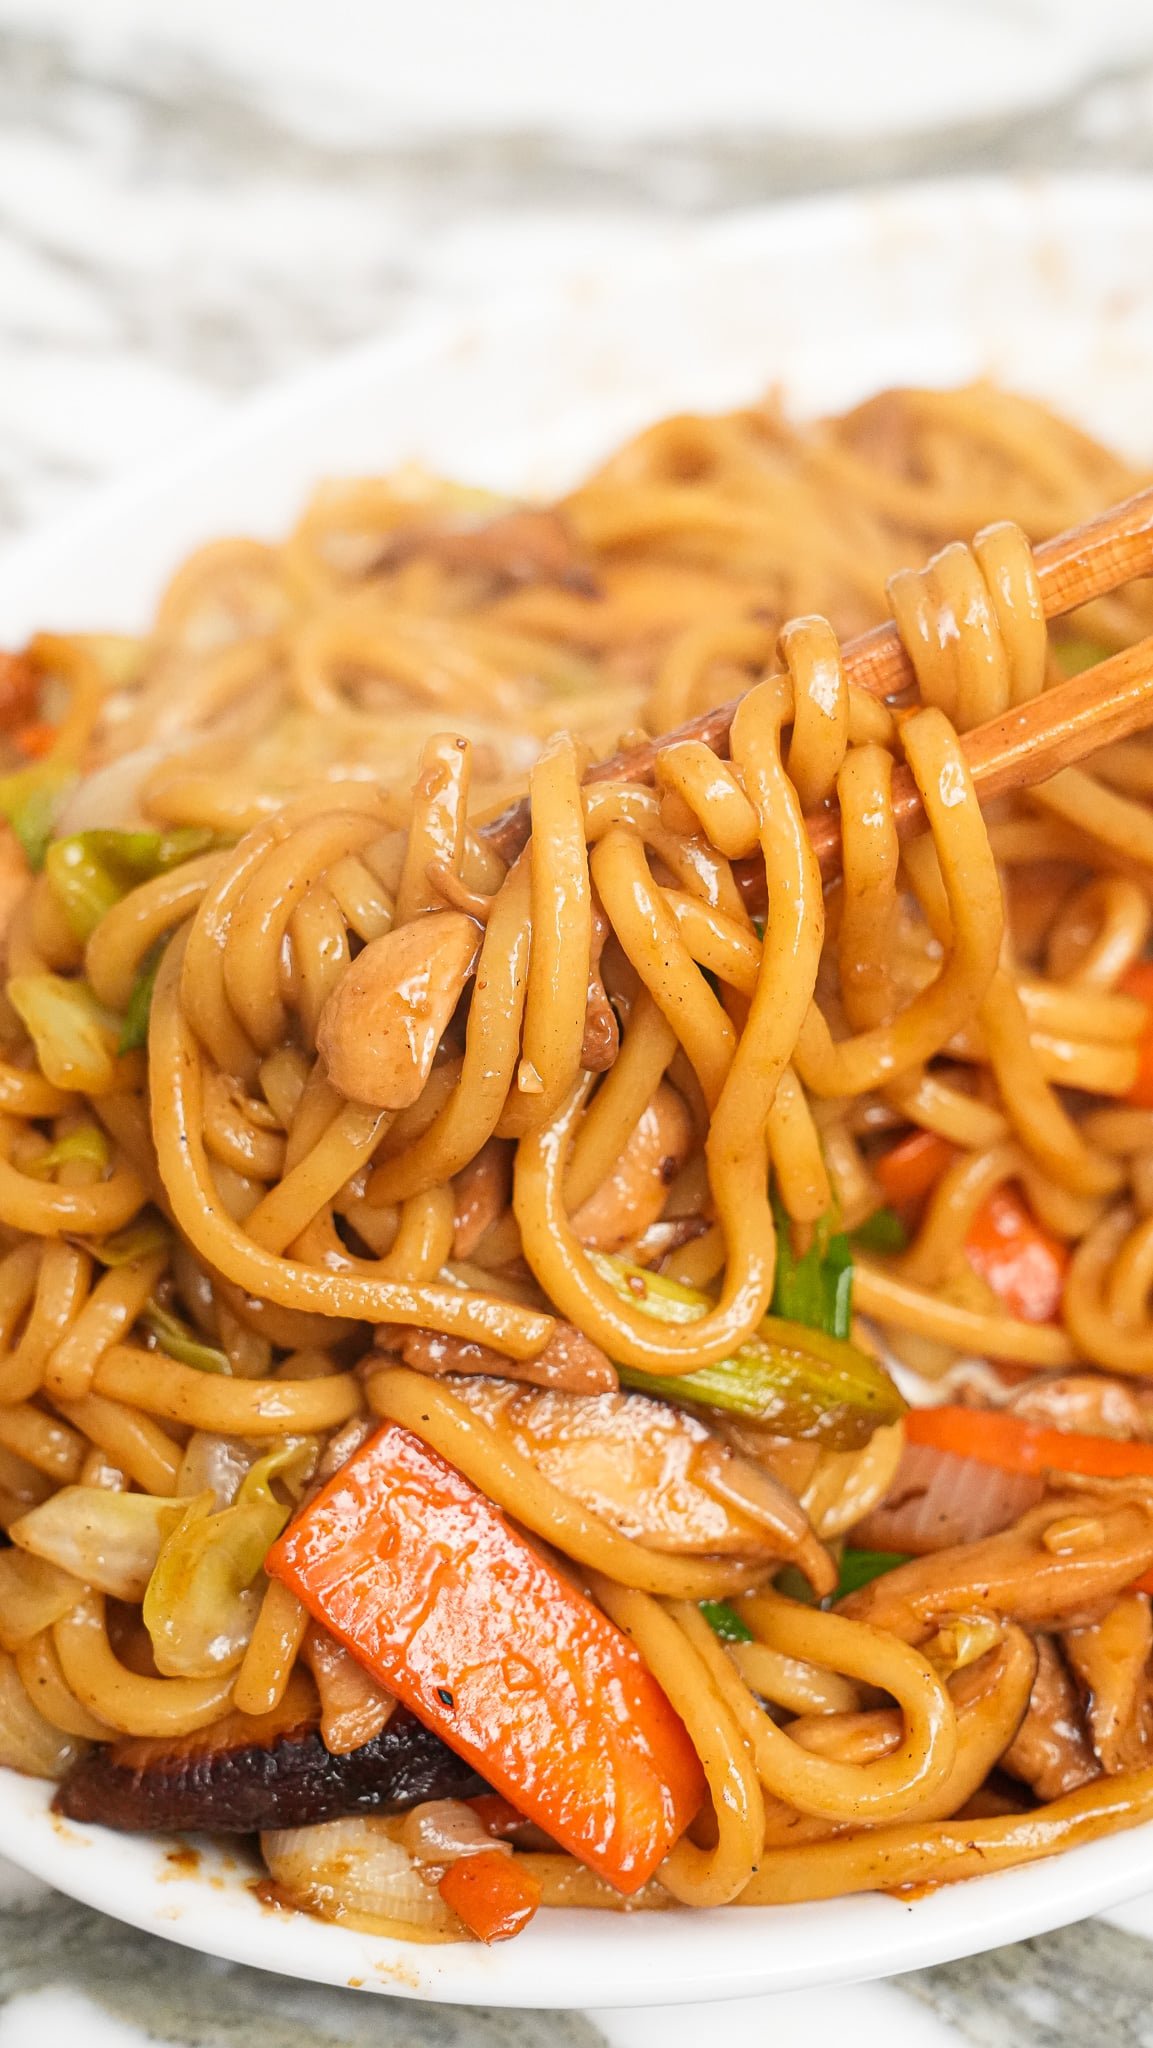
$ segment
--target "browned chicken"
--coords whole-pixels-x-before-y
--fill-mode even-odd
[[[1084,1726],[1077,1690],[1056,1642],[1044,1634],[1037,1639],[1038,1663],[1029,1705],[1017,1735],[1001,1759],[1004,1770],[1029,1785],[1043,1802],[1058,1798],[1097,1776],[1100,1768]]]

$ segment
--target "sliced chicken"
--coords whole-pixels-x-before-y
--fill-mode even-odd
[[[1103,1373],[1085,1372],[1037,1376],[1026,1381],[1011,1394],[1005,1405],[1010,1412],[1041,1426],[1124,1440],[1144,1440],[1150,1433],[1148,1413],[1134,1384]]]
[[[788,1557],[826,1581],[829,1561],[795,1498],[751,1461],[734,1452],[700,1420],[682,1410],[640,1394],[613,1393],[589,1397],[520,1386],[505,1380],[453,1379],[452,1392],[513,1444],[549,1481],[599,1515],[621,1533],[658,1551],[752,1557]]]
[[[396,1111],[415,1103],[428,1079],[437,1049],[475,965],[482,932],[474,920],[457,911],[432,911],[369,941],[337,982],[322,1011],[317,1032],[317,1046],[334,1087],[349,1100]]]
[[[690,1153],[694,1136],[693,1122],[683,1098],[667,1083],[662,1083],[643,1112],[610,1175],[579,1207],[572,1218],[574,1230],[584,1245],[606,1252],[620,1252],[637,1241],[661,1216],[670,1188]]]
[[[1089,1735],[1102,1768],[1109,1773],[1141,1766],[1150,1760],[1150,1657],[1153,1652],[1153,1616],[1148,1595],[1131,1593],[1121,1597],[1102,1619],[1087,1626],[1066,1632],[1062,1646],[1082,1694]]]
[[[1016,1737],[1002,1757],[1003,1768],[1016,1778],[1029,1785],[1043,1802],[1058,1798],[1099,1775],[1100,1768],[1084,1726],[1077,1689],[1053,1638],[1043,1635],[1037,1638],[1038,1664],[1028,1708]]]
[[[1013,1618],[1026,1627],[1044,1629],[1092,1621],[1153,1564],[1153,1506],[1140,1499],[1072,1491],[1043,1501],[1010,1529],[976,1542],[918,1559],[876,1579],[841,1603],[841,1612],[890,1631],[913,1643],[921,1642],[948,1616],[991,1613]]]

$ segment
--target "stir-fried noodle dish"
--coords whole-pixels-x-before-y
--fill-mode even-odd
[[[1137,485],[1124,463],[1033,402],[984,388],[893,392],[802,430],[774,405],[658,423],[555,505],[522,505],[418,472],[323,486],[283,544],[218,539],[179,569],[146,636],[42,633],[0,662],[0,926],[0,1763],[54,1781],[57,1813],[112,1828],[258,1839],[269,1901],[417,1940],[507,1939],[545,1906],[684,1910],[921,1888],[1038,1858],[1153,1816],[1153,741],[1114,743],[1035,788],[979,805],[959,737],[1153,628],[1151,592],[1136,583],[1046,627],[1032,549]],[[893,615],[917,682],[886,700],[847,679],[842,644]],[[673,737],[645,775],[589,765],[739,696],[725,744]],[[893,792],[913,778],[923,807],[919,836],[898,836]],[[809,827],[837,807],[839,855],[822,875]]]

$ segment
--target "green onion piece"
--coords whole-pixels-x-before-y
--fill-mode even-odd
[[[833,1592],[819,1603],[826,1610],[873,1580],[909,1561],[906,1554],[860,1550],[849,1547],[842,1552],[838,1584]],[[783,1596],[808,1605],[816,1604],[808,1582],[796,1566],[789,1564],[776,1573],[773,1583],[775,1590]]]
[[[118,1268],[139,1262],[159,1251],[168,1249],[171,1239],[167,1225],[155,1210],[145,1210],[140,1216],[120,1230],[99,1239],[76,1239],[106,1268]]]
[[[908,1247],[908,1234],[898,1214],[891,1207],[881,1207],[850,1234],[850,1244],[853,1249],[881,1255],[901,1253]]]
[[[37,1178],[45,1178],[57,1168],[71,1161],[83,1160],[103,1169],[110,1162],[111,1150],[107,1137],[101,1128],[95,1125],[82,1125],[52,1145],[28,1170]]]
[[[55,819],[66,795],[77,780],[75,770],[46,760],[0,778],[0,816],[7,821],[20,843],[30,868],[38,872],[43,866]]]
[[[7,984],[7,996],[31,1037],[42,1074],[57,1088],[97,1096],[108,1092],[115,1082],[119,1020],[103,1007],[83,979],[68,979],[49,973],[37,973],[13,977]]]
[[[845,1233],[833,1230],[828,1216],[817,1224],[809,1250],[799,1258],[792,1250],[791,1223],[775,1189],[772,1203],[777,1227],[777,1262],[771,1313],[839,1339],[848,1339],[851,1329],[852,1251]]]
[[[148,958],[136,979],[131,993],[118,1043],[118,1050],[121,1055],[143,1048],[147,1043],[151,1006],[161,955],[160,950]]]
[[[870,1582],[909,1561],[907,1554],[846,1548],[841,1555],[839,1582],[831,1599],[836,1602]]]
[[[231,1375],[231,1364],[225,1352],[200,1340],[192,1327],[152,1299],[146,1306],[140,1320],[155,1339],[157,1346],[169,1356],[198,1370],[219,1375]]]
[[[213,833],[195,828],[183,828],[169,833],[94,829],[52,842],[43,861],[47,878],[75,937],[85,942],[109,910],[135,887],[186,862],[215,843]]]
[[[818,1604],[812,1589],[804,1575],[796,1565],[788,1564],[776,1573],[773,1580],[774,1589],[784,1597],[805,1605],[812,1606]]]
[[[729,1358],[678,1376],[659,1376],[627,1366],[618,1367],[622,1385],[680,1403],[707,1405],[760,1422],[779,1435],[814,1441],[836,1449],[856,1449],[868,1442],[876,1428],[897,1421],[908,1407],[884,1369],[857,1346],[800,1324],[772,1316]],[[666,1323],[683,1324],[696,1320],[712,1306],[707,1295],[608,1254],[591,1253],[592,1262],[621,1299]]]
[[[1064,676],[1071,677],[1081,673],[1108,658],[1115,650],[1085,636],[1072,636],[1051,643],[1054,657]]]
[[[746,1643],[754,1640],[753,1634],[737,1611],[726,1601],[700,1601],[700,1610],[719,1639],[728,1643]]]

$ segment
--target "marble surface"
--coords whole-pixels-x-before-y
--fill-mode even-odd
[[[979,97],[965,123],[926,133],[877,118],[868,134],[783,132],[741,124],[673,137],[492,128],[461,135],[426,118],[416,133],[376,119],[346,38],[344,90],[332,67],[310,101],[286,50],[273,35],[259,48],[228,34],[221,0],[195,10],[220,32],[193,31],[191,11],[112,0],[0,0],[0,539],[68,507],[86,487],[181,442],[245,394],[366,336],[579,266],[584,253],[629,255],[672,242],[686,220],[849,183],[1010,167],[1153,166],[1153,11],[1144,0],[1093,9],[1115,32],[1084,65],[1082,82],[1024,116],[1000,120]],[[1006,0],[1009,13],[1034,27],[1038,63],[1057,32],[1046,27],[1054,0]],[[861,76],[860,105],[882,106],[894,52],[878,37],[874,74]],[[966,0],[965,18],[974,37],[996,0]],[[230,8],[231,16],[271,20],[274,10]],[[94,35],[107,7],[123,28]],[[820,118],[822,97],[814,84],[809,115]]]
[[[758,121],[746,98],[728,119],[723,98],[674,135],[654,103],[631,122],[627,94],[594,135],[574,117],[553,128],[494,112],[466,123],[429,96],[418,122],[382,118],[352,36],[317,54],[287,32],[301,15],[289,0],[276,11],[281,34],[258,36],[261,8],[148,9],[133,0],[0,0],[0,542],[66,509],[95,484],[182,443],[246,394],[362,338],[580,264],[584,254],[659,249],[689,220],[800,193],[909,175],[964,174],[1000,168],[1153,168],[1153,11],[1144,0],[1095,8],[1096,38],[1085,36],[1082,4],[1057,17],[1055,0],[968,0],[949,28],[1012,30],[1026,55],[1021,80],[949,105],[950,125],[927,130],[883,90],[886,73],[863,78],[854,117],[830,128],[815,94],[807,128],[795,102]],[[370,2042],[395,2048],[686,2048],[723,2023],[727,2048],[851,2038],[856,2048],[938,2048],[961,2041],[1019,2048],[1124,2048],[1149,2043],[1153,1958],[1139,1909],[1126,1930],[1099,1922],[885,1985],[736,2004],[723,2011],[576,2015],[455,2012],[313,1989],[187,1954],[50,1895],[0,1866],[0,2048],[33,2048],[66,2036],[83,2048],[156,2040],[193,2048],[272,2048]],[[397,15],[372,9],[382,70]],[[323,10],[346,30],[353,0]],[[1077,31],[1057,63],[1054,37]]]

